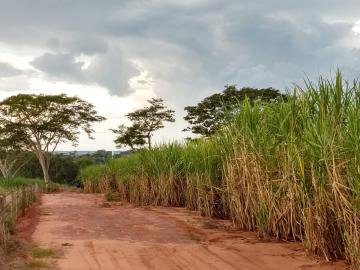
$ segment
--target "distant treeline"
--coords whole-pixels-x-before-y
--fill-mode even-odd
[[[64,184],[79,186],[81,183],[79,180],[78,175],[80,170],[90,165],[102,163],[113,157],[111,151],[99,150],[95,152],[83,155],[75,155],[74,153],[64,154],[65,153],[51,155],[49,171],[50,179],[54,182]],[[22,151],[9,153],[9,152],[3,154],[3,158],[1,160],[4,167],[3,170],[7,171],[7,175],[2,175],[2,178],[14,177],[35,178],[43,179],[43,171],[36,157],[32,152]]]

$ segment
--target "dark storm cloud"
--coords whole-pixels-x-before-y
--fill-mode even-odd
[[[7,26],[0,28],[0,42],[44,49],[44,54],[33,60],[32,65],[51,80],[65,80],[71,82],[100,85],[107,88],[112,94],[125,95],[129,93],[128,79],[139,73],[131,60],[138,59],[155,80],[157,93],[182,106],[195,101],[214,91],[220,91],[225,84],[259,86],[290,87],[292,82],[297,82],[305,76],[314,77],[322,73],[328,73],[336,67],[342,68],[349,76],[358,77],[360,70],[359,54],[360,36],[356,36],[352,29],[356,21],[360,20],[360,2],[356,0],[341,2],[337,0],[303,1],[271,0],[228,0],[224,1],[202,0],[166,1],[165,0],[119,1],[78,0],[50,1],[42,0],[24,1],[1,1],[0,23]],[[84,64],[76,60],[81,55],[91,56],[92,61],[89,67],[84,69]]]

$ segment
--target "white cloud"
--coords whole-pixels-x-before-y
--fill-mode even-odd
[[[360,35],[360,21],[359,21],[353,26],[352,30],[354,31],[356,35]]]

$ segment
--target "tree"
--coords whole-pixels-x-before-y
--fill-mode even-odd
[[[111,129],[114,133],[118,135],[116,139],[113,141],[115,142],[117,147],[121,148],[125,146],[129,146],[133,152],[134,151],[135,151],[137,147],[139,147],[143,146],[146,142],[141,132],[140,125],[136,124],[131,125],[133,126],[127,127],[125,125],[121,125],[116,129]]]
[[[51,164],[49,168],[49,174],[52,181],[63,184],[79,186],[80,182],[77,178],[80,169],[77,163],[76,162],[77,157],[67,156],[69,155],[54,154],[51,159]]]
[[[9,140],[12,140],[23,149],[33,152],[36,156],[41,166],[46,186],[49,182],[49,173],[50,159],[51,155],[55,150],[59,143],[69,141],[76,145],[78,141],[80,130],[83,130],[91,138],[93,131],[91,127],[93,123],[101,121],[105,119],[104,117],[97,115],[93,105],[76,97],[69,97],[65,94],[55,95],[49,95],[19,94],[5,99],[0,102],[0,122],[1,130],[7,134]]]
[[[90,156],[80,156],[76,157],[75,161],[79,168],[82,169],[88,166],[95,164],[96,162],[94,158]]]
[[[188,106],[184,108],[187,112],[187,115],[183,118],[191,125],[183,131],[191,131],[195,134],[206,136],[210,136],[220,129],[219,128],[225,124],[226,120],[226,116],[235,112],[236,112],[239,107],[239,102],[244,101],[247,97],[252,104],[256,101],[269,102],[275,102],[281,99],[286,99],[286,95],[282,94],[278,90],[271,88],[259,89],[247,87],[239,89],[238,90],[234,84],[230,86],[225,86],[225,90],[221,93],[217,93],[207,97],[195,106]]]
[[[112,157],[112,153],[111,151],[107,151],[104,149],[100,149],[102,150],[98,150],[91,155],[91,156],[95,161],[95,163],[102,163],[111,158]]]
[[[174,122],[175,120],[174,115],[175,111],[167,108],[164,104],[163,99],[159,98],[155,98],[148,100],[150,106],[139,109],[126,115],[132,122],[132,126],[128,127],[121,125],[118,130],[112,130],[119,135],[114,142],[120,146],[127,145],[131,148],[135,150],[135,146],[140,146],[144,145],[146,140],[149,149],[152,149],[152,144],[151,139],[155,131],[164,127],[164,122]]]

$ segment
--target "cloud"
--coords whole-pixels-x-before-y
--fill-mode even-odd
[[[0,78],[11,77],[19,75],[23,73],[23,71],[14,67],[11,65],[7,63],[0,62]]]
[[[69,37],[62,40],[52,37],[47,40],[46,44],[52,51],[59,52],[65,52],[75,54],[80,54],[93,55],[101,53],[105,53],[108,49],[108,45],[104,39],[98,38],[91,36],[83,35],[79,34],[74,37]]]
[[[121,96],[128,94],[130,90],[128,82],[130,78],[140,74],[133,63],[123,58],[120,50],[112,49],[91,58],[90,62],[86,67],[86,63],[81,61],[77,61],[78,54],[64,53],[47,53],[34,59],[31,63],[35,68],[43,72],[50,79],[57,81],[65,81],[80,84],[96,84],[107,89],[111,94]],[[83,50],[81,53],[85,53]]]
[[[74,81],[77,82],[81,82],[83,79],[82,67],[83,63],[75,61],[74,55],[68,54],[61,54],[63,53],[55,54],[51,53],[47,53],[34,59],[31,63],[34,67],[43,72],[47,74],[54,79]]]
[[[94,58],[88,68],[84,71],[89,81],[92,81],[108,89],[111,94],[121,96],[129,94],[130,90],[128,81],[131,78],[140,74],[140,72],[135,65],[131,60],[125,58],[120,50],[116,48],[113,48],[105,53]]]

